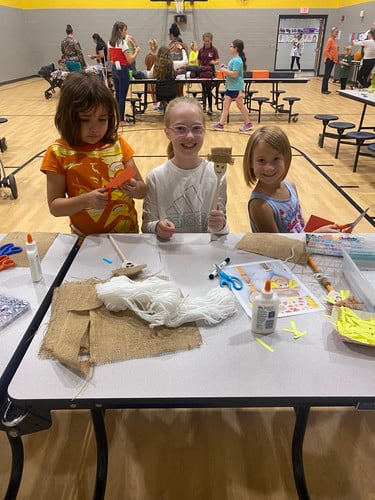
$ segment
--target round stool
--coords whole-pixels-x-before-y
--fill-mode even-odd
[[[345,130],[350,129],[355,127],[355,124],[348,122],[344,122],[332,121],[334,122],[328,124],[329,127],[336,129],[338,135],[337,139],[337,143],[335,155],[335,158],[338,158],[338,156],[341,140],[344,134]]]
[[[7,118],[1,117],[0,120],[0,125],[1,123],[5,123],[9,120]]]
[[[301,100],[301,98],[297,97],[284,97],[283,100],[289,103],[288,122],[289,124],[292,118],[293,120],[293,122],[297,122],[298,118],[298,113],[296,113],[292,114],[292,108],[294,103]]]
[[[126,98],[126,102],[129,102],[131,106],[132,112],[132,113],[130,116],[132,120],[133,124],[135,124],[136,120],[137,106],[139,106],[141,102],[141,99],[137,97],[129,97],[131,98]]]
[[[286,91],[284,90],[271,90],[270,92],[272,95],[272,104],[275,108],[275,113],[279,111],[279,110],[283,108],[283,104],[279,105],[279,98],[281,94],[286,93]]]
[[[368,144],[368,148],[370,151],[375,153],[375,143],[373,143],[369,145]]]
[[[258,93],[258,90],[252,89],[245,89],[244,103],[247,107],[249,112],[250,111],[251,113],[251,101],[253,97],[254,94]]]
[[[340,118],[339,117],[335,115],[325,114],[318,114],[314,116],[314,118],[322,121],[323,125],[323,129],[321,134],[319,134],[319,138],[318,143],[319,147],[323,148],[324,141],[326,129],[327,126],[330,121],[338,120]]]
[[[356,172],[357,167],[358,159],[361,154],[360,150],[366,140],[374,140],[375,138],[375,134],[373,133],[361,131],[356,131],[352,132],[348,132],[346,135],[346,138],[351,139],[355,139],[356,143],[356,153],[354,162],[353,167],[353,172]],[[369,155],[367,153],[361,153],[365,156]],[[369,144],[369,148],[373,145]]]
[[[258,104],[258,123],[260,122],[261,114],[261,110],[263,103],[268,102],[269,102],[269,98],[267,97],[253,97],[253,101],[257,102]]]

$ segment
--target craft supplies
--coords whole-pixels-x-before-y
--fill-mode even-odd
[[[253,298],[253,302],[251,326],[251,330],[255,333],[262,334],[269,334],[275,331],[280,301],[279,297],[271,290],[271,280],[267,279],[264,284],[264,287],[259,295]]]
[[[343,250],[343,269],[344,275],[352,291],[363,303],[366,310],[371,312],[375,312],[375,254],[372,258],[366,253],[350,253]]]
[[[0,271],[14,267],[15,267],[16,264],[14,260],[9,257],[8,255],[3,255],[1,256],[0,257]]]
[[[331,318],[335,326],[337,332],[345,342],[357,343],[375,347],[375,316],[373,313],[361,311],[354,311],[351,309],[344,307],[334,307],[333,309]]]
[[[6,255],[10,255],[22,252],[22,247],[14,245],[13,243],[6,243],[8,244],[1,245],[0,248],[0,254],[1,256]]]
[[[209,277],[210,280],[214,279],[217,275],[218,277],[218,273],[215,266],[217,265],[215,263],[213,267],[213,268],[208,277]],[[218,266],[220,269],[220,270],[230,263],[230,258],[228,257],[224,259]]]
[[[229,290],[232,290],[232,288],[236,290],[240,290],[243,288],[243,284],[241,279],[235,276],[233,276],[229,275],[220,269],[219,265],[215,264],[215,268],[219,276],[220,280],[220,287],[224,287],[225,286],[229,288]]]
[[[335,256],[342,256],[342,250],[345,250],[349,252],[365,252],[375,257],[375,252],[373,246],[370,245],[363,236],[342,233],[322,234],[315,233],[315,234],[306,235],[306,249],[308,253]]]
[[[4,328],[10,323],[20,316],[30,308],[30,304],[26,301],[9,296],[0,295],[0,329]]]
[[[209,325],[218,323],[230,316],[236,311],[236,300],[228,290],[217,287],[210,290],[205,296],[195,297],[183,297],[179,288],[172,282],[156,277],[151,277],[139,282],[133,281],[125,276],[115,277],[105,283],[96,285],[97,297],[103,301],[107,309],[111,311],[120,311],[129,309],[149,323],[151,328],[162,325],[176,327],[188,322],[202,320]]]
[[[32,280],[35,282],[39,282],[42,278],[42,272],[40,260],[38,251],[36,243],[33,239],[32,235],[29,233],[27,234],[26,249],[26,253],[28,258]]]
[[[108,237],[112,244],[115,249],[122,260],[121,268],[131,268],[136,266],[137,265],[133,262],[127,259],[125,255],[121,250],[119,246],[111,234],[108,234]]]

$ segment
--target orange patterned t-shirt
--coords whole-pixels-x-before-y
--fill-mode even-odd
[[[71,147],[64,139],[57,139],[46,151],[41,167],[42,172],[51,172],[66,176],[66,193],[69,198],[97,189],[105,187],[108,182],[119,174],[124,169],[124,165],[135,153],[120,135],[114,144],[100,142],[94,145],[85,144],[80,146]],[[105,209],[97,209],[89,207],[71,216],[70,215],[71,225],[84,235],[99,233],[119,232],[124,233],[135,233],[139,232],[136,209],[133,198],[116,189],[112,193],[112,199]]]

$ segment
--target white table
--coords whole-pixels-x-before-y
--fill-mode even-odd
[[[339,95],[362,103],[363,107],[359,125],[358,128],[359,131],[363,129],[375,129],[375,123],[371,126],[363,127],[363,123],[366,113],[367,105],[375,106],[375,92],[369,92],[368,89],[358,89],[354,90],[338,90]]]
[[[41,262],[43,277],[41,281],[37,283],[32,282],[30,268],[17,266],[0,272],[0,294],[12,296],[29,302],[30,309],[0,331],[0,412],[3,416],[3,407],[7,394],[7,387],[42,320],[50,304],[53,288],[61,283],[77,251],[76,243],[78,238],[74,235],[60,234],[56,238]],[[6,430],[13,453],[13,466],[18,469],[18,474],[22,473],[23,457],[22,445],[17,432],[5,426],[0,422],[0,430]],[[12,476],[8,489],[9,498],[18,491],[20,477],[14,481]],[[0,235],[1,240],[4,235]]]
[[[35,336],[9,387],[9,398],[18,408],[26,408],[35,414],[53,409],[88,408],[96,418],[96,437],[106,451],[105,434],[100,437],[98,416],[100,408],[206,407],[291,406],[295,407],[297,416],[293,447],[293,460],[296,483],[300,498],[308,498],[303,472],[302,455],[303,438],[310,407],[367,404],[375,403],[375,388],[372,382],[375,350],[367,347],[344,343],[336,336],[329,321],[321,311],[293,317],[299,330],[307,330],[307,334],[298,340],[293,340],[293,335],[282,330],[289,325],[291,317],[279,319],[276,333],[263,339],[276,350],[272,353],[260,345],[250,330],[250,320],[239,305],[237,314],[215,327],[199,327],[204,341],[200,348],[152,358],[113,363],[95,368],[92,378],[85,384],[79,376],[53,360],[41,360],[37,357],[41,341],[41,335]],[[234,246],[241,235],[229,235],[211,243],[209,234],[176,234],[171,242],[158,242],[154,235],[116,235],[115,237],[128,259],[147,264],[149,273],[164,273],[179,285],[184,294],[202,295],[219,282],[207,279],[213,264],[229,256],[233,264],[264,260],[262,256],[236,250]],[[119,268],[120,260],[107,238],[103,235],[87,237],[65,280],[82,279],[94,276],[101,278],[109,277],[111,268]],[[323,297],[326,293],[311,277],[312,273],[308,268],[292,265],[292,271],[307,281]],[[335,262],[335,279],[341,278],[340,263]],[[98,479],[105,490],[105,470],[98,474]],[[104,263],[103,257],[113,260],[112,267]]]

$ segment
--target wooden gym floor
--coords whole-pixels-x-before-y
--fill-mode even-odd
[[[107,411],[106,418],[109,447],[108,499],[155,500],[296,500],[290,455],[294,416],[292,408],[259,409],[157,410]],[[308,84],[279,85],[289,95],[303,98],[293,106],[299,117],[298,122],[288,124],[286,115],[274,113],[271,107],[264,104],[261,125],[277,124],[287,132],[295,151],[289,177],[297,184],[305,219],[314,214],[342,223],[353,221],[361,209],[371,206],[368,219],[360,222],[358,232],[375,232],[375,162],[373,158],[360,158],[357,174],[352,172],[354,147],[342,144],[339,159],[334,160],[335,140],[326,139],[323,150],[317,145],[321,124],[313,116],[319,113],[337,114],[341,121],[359,122],[363,105],[336,95],[337,84],[330,83],[331,95],[320,94],[321,79],[313,77]],[[53,122],[59,88],[50,100],[45,100],[44,91],[49,85],[42,79],[34,78],[0,86],[0,116],[8,118],[8,122],[0,125],[0,137],[6,137],[9,149],[0,155],[8,175],[14,171],[19,194],[16,200],[9,199],[7,189],[2,189],[0,232],[17,231],[49,231],[70,232],[66,218],[54,218],[48,212],[45,193],[45,178],[39,171],[41,154],[57,135]],[[370,411],[357,411],[351,408],[313,409],[309,419],[304,448],[305,473],[312,499],[375,500],[375,481],[372,467],[375,450],[375,414]],[[87,499],[92,497],[96,465],[95,442],[88,411],[53,412],[51,429],[24,437],[25,455],[24,472],[19,499]],[[228,218],[232,233],[249,231],[247,204],[249,193],[242,176],[242,155],[250,134],[239,133],[241,118],[232,105],[230,122],[223,133],[207,130],[202,156],[216,146],[232,146],[235,163],[228,167]],[[161,113],[151,110],[139,117],[135,126],[125,128],[122,132],[135,151],[135,160],[143,175],[164,161],[167,141],[164,136]],[[5,434],[0,432],[0,497],[5,494],[10,468],[10,454]],[[366,125],[375,125],[375,107],[368,107]],[[257,84],[258,95],[269,96],[269,85]],[[136,202],[141,217],[141,202]],[[218,120],[217,114],[207,124]]]

